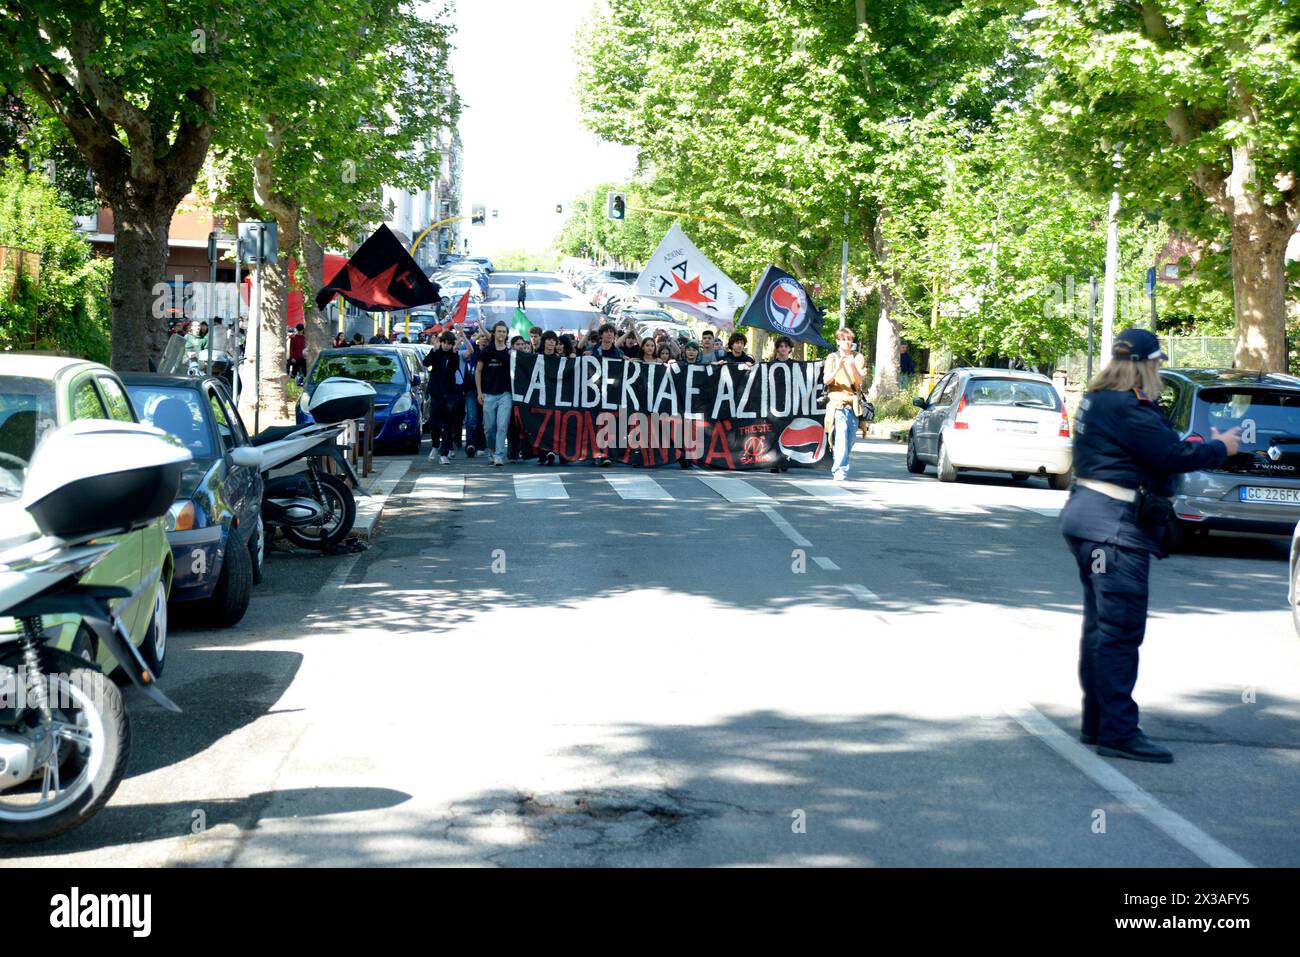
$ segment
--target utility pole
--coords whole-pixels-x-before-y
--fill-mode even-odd
[[[1093,376],[1094,348],[1094,321],[1097,298],[1097,281],[1095,275],[1091,275],[1089,281],[1088,320],[1087,333],[1087,363],[1086,382],[1090,383]]]
[[[1114,322],[1116,314],[1118,257],[1118,216],[1120,197],[1118,189],[1112,192],[1110,199],[1103,294],[1103,305],[1100,355],[1105,362],[1110,356],[1114,330]]]
[[[843,329],[846,325],[848,263],[849,251],[848,231],[849,219],[848,202],[849,196],[846,190],[846,206],[844,214],[844,223],[845,231],[842,248],[840,307],[839,328]]]

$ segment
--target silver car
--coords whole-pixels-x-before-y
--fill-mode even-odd
[[[1164,387],[1158,403],[1182,438],[1198,442],[1210,439],[1213,431],[1242,427],[1240,450],[1220,468],[1182,474],[1175,481],[1174,509],[1177,519],[1174,544],[1184,544],[1194,534],[1211,530],[1291,535],[1300,517],[1300,379],[1290,375],[1229,370],[1162,369]]]
[[[1072,459],[1070,422],[1062,399],[1051,380],[1039,373],[989,368],[962,368],[948,373],[935,384],[928,398],[913,400],[920,410],[908,434],[906,469],[913,474],[924,474],[928,465],[935,465],[940,482],[954,482],[961,470],[1010,472],[1017,482],[1034,474],[1045,479],[1053,490],[1069,488]]]

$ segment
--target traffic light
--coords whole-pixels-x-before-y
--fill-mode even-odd
[[[485,205],[474,205],[472,208],[472,214],[471,219],[472,225],[484,224],[486,219],[486,209]]]
[[[624,220],[626,213],[626,194],[612,191],[607,193],[607,218],[611,220]]]

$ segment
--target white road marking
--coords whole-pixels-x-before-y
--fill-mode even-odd
[[[736,478],[726,478],[715,476],[697,475],[699,480],[728,501],[735,503],[758,503],[775,504],[774,500],[766,494],[747,482]]]
[[[1050,508],[1044,507],[1016,506],[1023,510],[1031,512],[1045,517],[1052,518],[1059,517],[1062,509],[1059,507]]]
[[[821,569],[829,571],[839,571],[840,567],[830,559],[823,556],[814,556],[813,560]]]
[[[879,602],[879,596],[861,584],[846,584],[842,586],[856,597],[865,602]]]
[[[555,500],[568,499],[569,495],[560,477],[556,475],[535,474],[531,475],[515,475],[514,482],[516,497],[522,500]]]
[[[460,500],[464,498],[465,486],[465,475],[446,475],[434,473],[424,473],[417,478],[410,494],[417,499],[451,499]]]
[[[1005,710],[1025,730],[1036,737],[1097,784],[1209,866],[1245,868],[1254,865],[1203,831],[1190,821],[1166,807],[1147,791],[1129,779],[1106,760],[1087,749],[1027,702],[1011,702]]]
[[[642,475],[605,472],[603,476],[616,493],[624,500],[643,501],[674,501],[673,496],[658,483],[648,476]]]
[[[884,510],[886,506],[883,502],[845,487],[828,479],[818,480],[807,480],[787,479],[786,481],[803,491],[833,505],[879,510]]]
[[[812,542],[800,534],[785,518],[778,514],[772,506],[759,504],[759,508],[773,523],[780,530],[797,546],[807,548],[812,547]]]

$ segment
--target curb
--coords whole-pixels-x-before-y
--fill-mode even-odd
[[[366,497],[357,499],[356,520],[350,536],[368,542],[373,538],[389,496],[411,468],[412,462],[408,460],[400,460],[387,463],[383,470],[374,474],[369,480]]]

